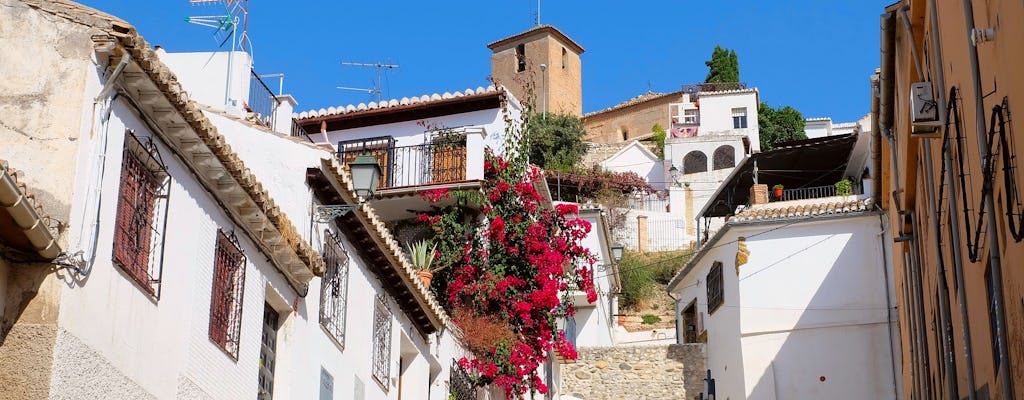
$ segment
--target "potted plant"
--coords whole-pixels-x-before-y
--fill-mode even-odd
[[[848,179],[844,179],[834,184],[837,196],[847,196],[853,194],[852,186],[852,182]]]
[[[782,198],[783,194],[784,187],[781,184],[777,184],[773,186],[773,193],[776,198]]]
[[[426,240],[420,240],[409,246],[407,246],[407,250],[410,256],[413,266],[417,269],[417,274],[423,282],[425,286],[429,287],[432,279],[433,273],[442,270],[444,266],[434,269],[431,268],[436,256],[436,244],[431,243]]]

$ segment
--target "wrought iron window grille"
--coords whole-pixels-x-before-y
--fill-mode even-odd
[[[217,238],[211,300],[209,332],[210,339],[234,360],[238,360],[244,288],[246,257],[240,247],[238,239],[233,232],[227,233],[219,228]]]
[[[349,265],[350,258],[347,252],[343,247],[340,236],[330,230],[325,230],[324,237],[324,258],[327,264],[326,271],[321,281],[320,302],[320,323],[341,349],[345,348],[345,342]]]
[[[170,187],[170,177],[158,147],[151,137],[139,137],[131,130],[126,130],[113,242],[113,263],[123,270],[134,282],[148,294],[160,300],[164,245]]]
[[[458,364],[454,359],[450,370],[449,391],[449,398],[454,397],[455,400],[476,400],[477,396],[476,389],[469,374]]]
[[[707,292],[707,301],[708,313],[711,314],[721,306],[724,302],[723,268],[721,262],[715,261],[706,278]]]
[[[379,294],[376,296],[373,326],[373,365],[372,376],[386,391],[389,386],[391,357],[392,313],[386,299],[383,295]]]

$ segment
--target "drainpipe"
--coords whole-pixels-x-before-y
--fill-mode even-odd
[[[890,154],[892,175],[891,182],[893,208],[898,211],[896,221],[897,226],[902,226],[905,214],[901,209],[899,190],[899,167],[897,159],[896,138],[891,132],[894,116],[895,52],[895,12],[887,12],[881,16],[881,65],[879,77],[879,86],[880,92],[878,122],[880,140],[882,135],[889,140],[891,148]],[[903,251],[904,286],[909,293],[905,302],[907,309],[907,315],[910,326],[908,339],[911,343],[911,363],[914,388],[913,393],[921,394],[923,398],[930,398],[928,383],[921,375],[920,371],[926,364],[921,337],[923,324],[918,320],[924,317],[918,314],[917,293],[915,282],[915,254]],[[903,235],[901,228],[895,230],[901,235],[896,241],[903,241],[910,238]]]
[[[968,400],[976,400],[976,388],[973,355],[970,327],[967,311],[967,302],[963,282],[963,270],[959,221],[957,199],[953,192],[954,184],[951,149],[946,149],[942,154],[942,162],[946,171],[945,182],[950,194],[948,198],[949,210],[948,216],[949,220],[950,242],[957,299],[961,323],[961,329],[964,342],[964,349],[968,395]],[[931,23],[930,29],[933,61],[932,65],[937,66],[932,73],[936,82],[939,117],[939,121],[948,121],[945,95],[946,91],[939,33],[936,2],[929,2],[929,8]]]
[[[919,239],[917,213],[907,211],[914,231],[911,241],[910,263],[910,284],[914,299],[913,314],[917,321],[917,328],[918,356],[924,372],[930,371],[930,361],[928,357],[927,324],[923,304],[924,300],[922,284],[921,257],[921,251]],[[923,393],[923,398],[932,398],[932,382],[928,378],[928,374],[924,373],[921,377]]]
[[[671,290],[668,290],[667,293],[670,298],[674,301],[674,308],[675,316],[676,344],[681,345],[683,344],[682,335],[684,327],[683,326],[683,321],[681,317],[682,310],[682,306],[680,301],[672,294]]]
[[[119,63],[105,83],[98,95],[94,98],[94,102],[97,102],[106,97],[106,96],[112,88],[115,83],[116,83],[117,79],[124,70],[131,60],[130,54],[125,51],[122,55]]]
[[[987,232],[989,247],[989,260],[991,271],[993,305],[995,309],[995,315],[996,329],[995,333],[1000,361],[998,366],[1004,399],[1012,399],[1014,394],[1012,390],[1005,319],[1003,284],[999,243],[994,207],[993,194],[982,197],[984,210],[986,214]],[[974,36],[975,26],[973,8],[970,0],[962,0],[968,37],[966,36],[972,75],[972,82],[975,105],[976,133],[981,159],[983,163],[990,159],[991,155],[985,127],[984,103],[978,54],[976,44],[970,40],[969,36]]]
[[[882,166],[881,155],[881,140],[879,118],[879,103],[880,87],[878,74],[877,73],[871,77],[871,85],[875,94],[871,98],[871,113],[872,117],[871,138],[871,147],[872,169],[873,174],[872,181],[872,197],[873,203],[880,206],[881,202],[881,191],[882,183],[881,170]]]
[[[890,358],[894,400],[899,398],[898,391],[898,382],[896,372],[897,369],[895,355],[895,350],[893,342],[894,338],[893,329],[892,313],[893,307],[889,289],[890,285],[890,278],[888,273],[891,266],[886,255],[886,249],[887,245],[885,236],[886,230],[884,214],[879,214],[880,224],[880,229],[879,236],[882,259],[882,265],[884,280],[884,288],[886,296],[886,309],[887,319],[886,324],[888,332]],[[873,103],[878,103],[874,100]]]
[[[959,399],[957,385],[958,375],[953,351],[951,318],[948,283],[946,279],[945,265],[939,240],[934,240],[934,256],[936,261],[938,286],[941,291],[939,297],[940,328],[939,335],[942,341],[942,356],[946,371],[947,399]],[[932,232],[938,237],[941,231],[937,215],[935,183],[930,138],[924,138],[921,142],[921,148],[924,154],[925,170],[926,204]],[[899,11],[905,29],[910,39],[914,41],[914,30],[907,12],[911,8],[905,4]],[[917,48],[917,43],[911,43],[912,56],[919,80],[926,79]],[[920,235],[915,235],[915,245],[921,245],[920,241],[927,239]],[[923,276],[922,265],[919,261],[918,268],[918,276]],[[944,90],[940,86],[938,91]]]
[[[939,289],[939,305],[941,331],[940,332],[943,343],[943,359],[947,373],[947,399],[959,399],[957,384],[958,376],[953,346],[949,292],[944,259],[939,241],[934,239],[934,253],[937,263],[937,277]],[[927,204],[931,228],[937,238],[940,234],[941,230],[936,210],[936,199],[934,174],[933,169],[933,158],[931,152],[931,139],[922,139],[922,149],[924,153]]]

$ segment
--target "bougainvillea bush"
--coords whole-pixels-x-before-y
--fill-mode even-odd
[[[589,222],[577,218],[578,210],[575,205],[546,206],[534,183],[543,184],[541,172],[528,166],[516,165],[488,152],[485,164],[484,194],[478,198],[477,214],[468,211],[465,202],[420,215],[419,219],[433,227],[439,253],[437,262],[447,263],[447,274],[433,288],[443,299],[474,357],[459,359],[459,364],[473,376],[477,385],[494,385],[503,389],[510,400],[530,392],[546,393],[547,389],[538,373],[538,368],[547,358],[548,351],[554,350],[566,359],[576,359],[576,353],[555,321],[576,312],[568,298],[568,288],[584,291],[589,302],[597,299],[592,277],[594,256],[579,244],[591,228]],[[433,191],[424,195],[429,202],[467,194]]]

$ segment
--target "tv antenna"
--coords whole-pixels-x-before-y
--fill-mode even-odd
[[[535,15],[535,25],[540,27],[541,23],[541,0],[537,0],[537,7]]]
[[[248,0],[189,0],[190,4],[199,6],[223,4],[225,13],[221,15],[191,16],[184,19],[185,22],[214,29],[214,39],[219,42],[218,46],[223,48],[230,39],[231,50],[228,54],[227,79],[225,94],[225,105],[229,107],[237,106],[231,96],[234,56],[235,51],[240,49],[250,55],[250,61],[252,57],[252,47],[247,32]],[[237,31],[241,24],[241,34]]]
[[[398,64],[376,63],[340,62],[341,66],[368,67],[376,68],[377,77],[373,88],[363,88],[339,86],[335,88],[342,90],[359,91],[377,95],[377,102],[381,101],[382,86],[381,75],[383,70],[387,69],[387,70],[400,68]]]
[[[225,13],[221,15],[191,16],[184,18],[186,22],[215,29],[214,34],[215,39],[219,42],[219,46],[223,47],[230,38],[233,50],[240,49],[251,55],[252,51],[251,41],[247,32],[248,0],[188,0],[190,4],[197,6],[223,4]],[[237,29],[241,26],[240,35]]]

